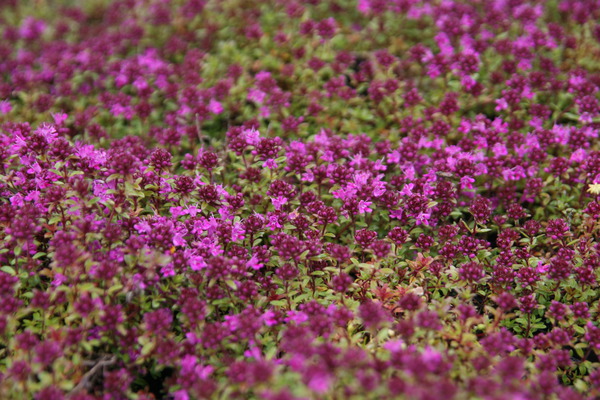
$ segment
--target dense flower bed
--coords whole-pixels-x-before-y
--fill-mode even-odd
[[[599,243],[600,191],[600,3],[596,0],[439,0],[124,0],[76,1],[1,1],[0,86],[0,398],[4,399],[361,399],[596,399],[600,397]]]

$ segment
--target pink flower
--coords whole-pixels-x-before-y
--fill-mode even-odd
[[[46,29],[47,25],[43,20],[39,20],[32,17],[28,16],[23,21],[20,27],[19,32],[22,38],[29,40],[33,40],[39,38],[43,34]]]
[[[401,195],[406,196],[410,196],[413,194],[412,189],[414,188],[414,184],[410,183],[405,185],[404,185],[403,189],[400,192]]]
[[[432,79],[434,79],[441,75],[441,73],[439,67],[435,64],[430,64],[427,66],[428,76]]]
[[[227,206],[223,206],[218,209],[219,214],[223,220],[232,220],[233,218],[233,216]]]
[[[147,233],[151,231],[152,229],[148,221],[140,221],[140,222],[134,225],[134,227],[137,231],[139,233]]]
[[[585,149],[581,149],[581,148],[573,152],[570,158],[570,161],[575,162],[579,162],[579,163],[583,162],[586,158],[586,153]]]
[[[424,362],[433,370],[443,361],[442,354],[430,347],[428,345],[424,350],[421,357]]]
[[[454,54],[454,49],[452,46],[448,37],[445,33],[438,33],[435,37],[437,44],[440,49],[440,54],[444,55],[445,56],[450,56]]]
[[[370,176],[370,173],[366,172],[356,172],[354,175],[354,179],[353,177],[354,182],[359,189],[366,185]]]
[[[429,219],[431,215],[431,213],[429,212],[424,212],[418,214],[415,220],[416,225],[429,225]]]
[[[396,150],[394,150],[387,155],[387,159],[388,163],[393,163],[391,164],[399,163],[401,159],[400,157],[400,153]]]
[[[472,183],[476,182],[474,181],[476,180],[471,177],[467,176],[463,176],[460,181],[460,185],[461,189],[473,189],[473,187]]]
[[[325,161],[329,162],[333,162],[335,161],[334,154],[331,150],[326,150],[321,157],[322,160]]]
[[[302,175],[302,180],[306,182],[313,182],[314,180],[314,172],[313,174],[312,170],[308,170],[303,174]]]
[[[391,352],[397,352],[403,348],[404,342],[400,339],[396,339],[398,340],[391,340],[385,343],[383,346],[385,349]]]
[[[505,180],[508,181],[512,181],[519,180],[526,177],[525,171],[522,166],[516,166],[516,167],[508,169],[504,169],[502,173]]]
[[[160,271],[163,278],[175,276],[175,273],[174,268],[172,263],[164,267],[162,267]]]
[[[141,90],[143,90],[147,88],[148,86],[148,84],[146,80],[141,77],[138,77],[133,83],[133,85],[136,89]]]
[[[173,399],[176,400],[188,400],[190,399],[188,394],[187,391],[182,389],[183,390],[179,390],[173,393]]]
[[[543,274],[547,272],[549,268],[549,264],[543,264],[542,261],[539,261],[537,266],[536,268],[536,272],[540,274]]]
[[[275,230],[284,227],[280,224],[276,215],[271,215],[272,216],[269,216],[267,225],[271,230]]]
[[[10,197],[10,201],[12,205],[20,207],[23,206],[24,203],[23,196],[19,193],[16,194]]]
[[[183,207],[178,206],[176,207],[171,207],[170,210],[171,215],[175,218],[177,218],[188,213],[183,208]]]
[[[200,256],[191,256],[193,257],[189,257],[188,261],[190,268],[194,271],[198,271],[207,267],[207,265],[203,258]]]
[[[508,104],[504,98],[499,98],[501,99],[496,99],[495,102],[497,105],[495,109],[495,111],[500,111],[508,109]]]
[[[12,109],[12,107],[9,101],[7,100],[2,100],[4,101],[0,101],[0,114],[4,115],[5,114],[9,113]]]
[[[401,169],[404,173],[406,179],[409,180],[414,180],[416,175],[416,171],[413,165],[411,164],[404,164]]]
[[[307,321],[308,320],[308,316],[304,313],[300,311],[290,310],[292,311],[288,311],[288,317],[284,318],[286,322],[294,322],[298,324],[300,324]]]
[[[214,114],[218,114],[222,113],[224,109],[220,102],[217,101],[213,99],[211,99],[208,106],[209,111],[213,113]]]
[[[467,75],[461,79],[461,83],[464,88],[468,90],[472,88],[477,82],[471,77]]]
[[[372,168],[377,171],[386,171],[388,167],[383,164],[383,159],[380,159],[376,160]]]
[[[36,190],[29,192],[27,196],[25,198],[26,201],[38,202],[40,197],[40,192]]]
[[[373,211],[369,206],[373,203],[369,201],[365,201],[361,200],[359,203],[358,207],[359,213],[363,214],[364,213],[369,213]]]
[[[320,373],[315,373],[310,380],[308,384],[308,387],[315,392],[319,394],[326,393],[329,389],[331,383],[331,379],[329,375]]]
[[[250,258],[251,259],[247,261],[246,266],[255,270],[260,270],[262,267],[263,269],[264,264],[258,262],[258,258],[254,255]]]
[[[115,77],[115,84],[118,88],[122,88],[124,86],[128,83],[128,79],[126,75],[122,73]]]
[[[275,313],[273,311],[269,310],[262,315],[262,319],[266,326],[272,326],[276,325],[277,321],[275,317],[276,317]]]
[[[263,92],[257,89],[250,89],[248,93],[247,99],[256,103],[261,104],[262,104],[266,96],[267,95]]]
[[[55,127],[50,124],[44,123],[43,123],[36,129],[36,133],[40,134],[50,143],[54,141],[57,137],[58,135],[56,131]]]
[[[185,334],[187,341],[192,344],[196,345],[201,343],[200,339],[196,334],[192,332],[189,332]]]
[[[244,130],[242,134],[243,134],[245,140],[248,145],[254,146],[258,145],[258,144],[260,140],[260,135],[259,131],[253,128],[245,130]]]
[[[53,113],[52,116],[54,120],[56,125],[60,125],[66,121],[68,117],[68,114],[60,112],[58,113]]]
[[[583,112],[579,117],[579,121],[583,123],[592,123],[593,121],[593,117],[591,113],[587,112]]]
[[[342,200],[350,200],[354,198],[356,196],[357,190],[355,187],[345,186],[337,190],[335,190],[331,192],[335,198],[338,198]]]
[[[52,281],[52,285],[56,287],[61,285],[68,281],[68,279],[65,275],[58,273],[57,272],[54,276],[54,280]]]
[[[174,233],[172,242],[174,246],[185,246],[187,243],[184,237],[187,233],[187,230],[184,231],[180,230]]]
[[[385,182],[379,181],[374,181],[373,184],[373,196],[375,197],[379,197],[383,195],[386,191],[385,184],[386,186]]]
[[[269,107],[261,107],[259,110],[259,115],[264,118],[269,118],[271,114]]]
[[[404,211],[402,210],[394,210],[390,211],[390,218],[395,219],[400,219],[404,218]]]
[[[196,217],[196,215],[202,210],[200,210],[195,206],[189,206],[186,211],[185,214],[189,214],[192,217]]]
[[[282,196],[278,196],[276,197],[271,199],[273,205],[275,209],[275,210],[279,211],[280,210],[282,206],[286,204],[288,200],[284,197]]]
[[[507,149],[505,145],[501,143],[497,143],[493,146],[492,151],[495,156],[504,156],[508,154],[508,153]]]
[[[371,10],[371,2],[368,0],[359,0],[357,6],[357,10],[360,12],[365,15],[369,14]]]
[[[271,169],[272,170],[276,169],[278,166],[274,159],[270,159],[272,158],[265,160],[265,161],[263,165],[267,168]]]

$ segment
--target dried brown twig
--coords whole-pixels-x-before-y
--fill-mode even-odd
[[[78,393],[81,389],[89,389],[91,383],[95,376],[105,367],[113,365],[116,361],[116,356],[108,357],[110,356],[105,356],[100,359],[96,361],[93,367],[84,375],[80,381],[69,393],[70,395]]]

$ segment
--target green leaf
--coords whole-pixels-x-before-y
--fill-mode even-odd
[[[10,266],[2,266],[0,269],[1,270],[4,272],[9,274],[10,275],[15,276],[16,274],[16,272],[14,268]]]
[[[389,275],[394,274],[394,270],[393,270],[390,268],[381,268],[378,272],[385,275]]]
[[[585,334],[585,329],[582,327],[578,325],[573,325],[573,328],[578,334],[583,335]]]
[[[129,196],[136,197],[144,198],[145,196],[143,192],[139,187],[138,185],[134,185],[130,182],[126,182],[125,185],[125,194]]]
[[[122,284],[117,284],[113,286],[112,286],[108,289],[108,293],[111,294],[112,294],[124,288]]]
[[[574,386],[579,392],[584,393],[588,391],[588,386],[586,382],[580,379],[579,379],[574,382]]]
[[[60,221],[62,217],[60,215],[56,215],[52,217],[48,220],[48,225],[54,225]]]
[[[75,386],[73,382],[69,380],[62,380],[59,384],[59,386],[62,390],[69,391],[75,387],[73,386]]]
[[[230,287],[233,290],[237,290],[237,284],[232,280],[226,280],[225,282],[229,288]]]
[[[37,374],[37,377],[42,385],[45,386],[50,386],[52,383],[54,376],[54,375],[46,371],[42,371]]]
[[[112,181],[113,180],[120,178],[122,176],[119,174],[113,174],[109,176],[106,180],[108,182]]]
[[[149,342],[142,346],[141,354],[142,356],[146,356],[148,355],[154,350],[155,344],[154,342]]]

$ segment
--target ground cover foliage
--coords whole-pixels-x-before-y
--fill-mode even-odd
[[[214,0],[16,1],[0,1],[0,299],[0,396],[4,399],[268,399],[595,399],[600,397],[599,251],[600,131],[600,1],[476,0],[463,1],[383,0]]]

